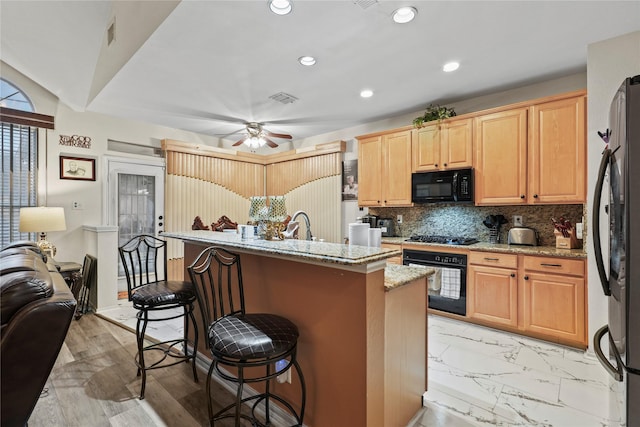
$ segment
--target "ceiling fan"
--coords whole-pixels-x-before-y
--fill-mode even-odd
[[[292,136],[287,134],[274,133],[264,129],[262,123],[250,122],[246,124],[246,136],[232,145],[237,146],[243,144],[243,143],[254,149],[264,146],[265,144],[272,148],[274,148],[279,145],[270,138],[292,139]]]

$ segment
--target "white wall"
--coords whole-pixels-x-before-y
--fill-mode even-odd
[[[597,132],[607,130],[609,108],[614,94],[625,78],[640,74],[640,32],[635,32],[626,35],[592,44],[588,46],[587,86],[588,92],[588,187],[587,222],[591,221],[593,197],[597,173],[604,145]],[[596,267],[592,239],[585,246],[588,253],[588,296],[589,318],[589,337],[593,337],[597,329],[608,322],[607,315],[608,311],[606,298],[603,294]],[[608,230],[606,226],[600,228],[603,238],[607,236]],[[608,250],[604,257],[605,262],[608,258]],[[592,223],[589,228],[593,227]]]

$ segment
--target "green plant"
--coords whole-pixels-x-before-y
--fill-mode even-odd
[[[439,121],[450,117],[457,116],[453,107],[449,108],[442,106],[430,104],[423,115],[418,117],[413,120],[414,127],[418,128],[422,127],[424,123],[436,120]]]

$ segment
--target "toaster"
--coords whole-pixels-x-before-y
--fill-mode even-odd
[[[537,233],[534,229],[525,227],[514,227],[509,230],[508,235],[508,244],[521,245],[537,246],[538,240]]]

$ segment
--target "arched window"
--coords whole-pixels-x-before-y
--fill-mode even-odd
[[[53,128],[53,117],[35,114],[33,105],[26,95],[18,88],[4,79],[0,79],[0,134],[2,142],[0,156],[1,167],[0,208],[0,247],[17,240],[35,240],[35,235],[28,233],[19,233],[19,213],[21,207],[37,206],[38,127]]]
[[[0,78],[0,107],[10,108],[11,109],[29,112],[35,112],[31,102],[23,92],[15,86],[5,80]]]

